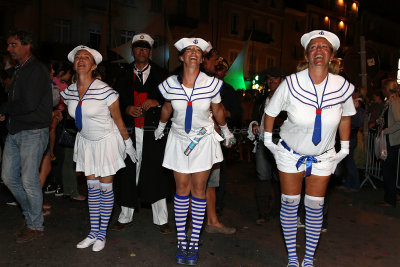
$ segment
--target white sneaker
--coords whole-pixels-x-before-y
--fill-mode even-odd
[[[89,247],[91,245],[95,243],[96,241],[96,239],[92,239],[88,237],[86,238],[77,244],[76,247],[80,249]]]
[[[101,251],[105,246],[106,241],[96,240],[92,248],[92,251],[97,252]]]

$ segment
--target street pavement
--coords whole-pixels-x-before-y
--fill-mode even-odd
[[[45,217],[45,236],[21,245],[16,243],[13,232],[24,224],[19,208],[5,205],[4,190],[0,191],[0,266],[175,266],[176,232],[163,236],[152,222],[151,209],[142,208],[134,216],[134,224],[128,229],[119,232],[108,230],[106,248],[100,252],[92,252],[91,248],[77,249],[75,245],[89,233],[89,223],[87,201],[78,202],[49,195],[44,196],[45,202],[52,205],[51,214]],[[354,266],[373,267],[400,266],[398,247],[400,243],[400,208],[380,207],[374,204],[383,198],[382,186],[378,184],[378,190],[373,189],[367,185],[358,192],[348,193],[332,187],[329,191],[329,202],[328,231],[322,234],[315,258],[315,266]],[[225,225],[237,227],[238,231],[233,235],[210,234],[203,231],[201,237],[200,256],[198,266],[287,266],[287,255],[278,218],[274,218],[262,226],[256,225],[257,214],[254,195],[255,179],[255,168],[254,163],[236,162],[228,164],[225,206],[220,219]],[[300,228],[297,237],[297,251],[300,259],[304,258],[305,240],[304,228]],[[174,229],[173,210],[173,202],[168,203],[170,224]],[[116,220],[120,210],[115,206],[112,222]]]

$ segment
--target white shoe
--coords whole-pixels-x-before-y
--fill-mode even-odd
[[[92,248],[92,251],[97,252],[101,251],[105,246],[106,241],[96,240]]]
[[[77,244],[76,247],[80,249],[89,247],[91,245],[95,243],[96,241],[96,239],[93,239],[88,237],[86,238]]]

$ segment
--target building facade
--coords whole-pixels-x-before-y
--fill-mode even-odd
[[[155,38],[155,49],[153,57],[159,64],[172,69],[178,64],[173,42],[182,37],[199,36],[211,42],[224,58],[231,64],[248,41],[247,60],[244,65],[244,77],[249,78],[271,66],[278,66],[288,73],[294,72],[298,63],[304,60],[304,50],[300,44],[300,38],[303,33],[316,29],[326,29],[335,33],[341,38],[341,48],[338,52],[338,57],[345,58],[346,54],[359,47],[360,35],[364,35],[368,46],[373,46],[379,55],[380,68],[387,72],[397,67],[400,41],[399,24],[365,11],[359,12],[359,2],[349,0],[323,0],[295,1],[273,0],[92,0],[60,0],[56,1],[44,0],[0,0],[0,23],[1,53],[5,53],[5,37],[9,28],[22,28],[32,31],[37,38],[41,48],[39,52],[42,57],[52,59],[65,59],[68,52],[76,45],[83,44],[99,49],[108,61],[122,59],[119,55],[111,50],[129,42],[134,34],[147,31]]]

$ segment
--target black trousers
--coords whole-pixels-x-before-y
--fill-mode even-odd
[[[397,161],[398,163],[398,156],[400,145],[390,146],[388,135],[387,136],[387,151],[388,155],[386,160],[382,163],[383,178],[384,186],[384,201],[396,207],[397,194],[396,196],[396,182],[398,173],[397,172],[398,166]]]

